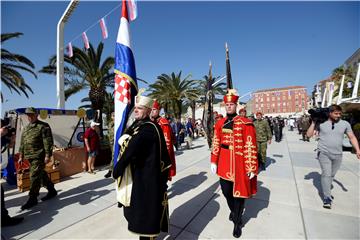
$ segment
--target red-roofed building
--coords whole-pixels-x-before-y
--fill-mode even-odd
[[[261,112],[268,115],[290,115],[308,110],[308,98],[305,86],[289,86],[291,87],[278,88],[259,90],[253,93],[252,94],[251,102],[252,104],[251,108],[252,113]]]

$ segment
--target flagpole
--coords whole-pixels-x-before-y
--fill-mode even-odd
[[[227,83],[227,87],[228,89],[232,89],[233,87],[231,73],[230,63],[229,54],[228,44],[226,43],[225,42],[226,56],[226,69]]]
[[[56,64],[57,68],[57,73],[56,77],[57,83],[57,108],[60,109],[64,109],[65,107],[64,83],[64,28],[65,24],[75,9],[79,2],[79,0],[71,0],[67,8],[60,19],[57,25],[57,60]]]
[[[214,86],[227,77],[225,76],[222,77],[212,84],[212,86]]]
[[[360,70],[360,63],[358,63],[358,69],[355,82],[353,91],[352,96],[353,100],[355,98],[357,98],[357,94],[359,86]]]
[[[209,148],[211,148],[212,145],[213,131],[214,120],[213,115],[213,94],[212,90],[213,86],[213,82],[214,80],[212,76],[212,65],[210,60],[209,64],[209,68],[208,81],[206,87],[205,103],[204,107],[203,120],[205,131]]]

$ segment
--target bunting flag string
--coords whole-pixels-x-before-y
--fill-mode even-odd
[[[102,35],[103,39],[107,39],[108,37],[108,32],[105,20],[104,18],[101,18],[100,22],[101,32],[102,30]]]
[[[70,41],[68,44],[68,49],[67,47],[68,52],[68,55],[70,58],[73,57],[73,49],[72,44]]]
[[[84,32],[83,31],[82,36],[84,43],[84,47],[87,49],[91,48],[90,47],[88,38],[86,32]]]
[[[134,21],[137,17],[137,8],[136,1],[134,0],[127,0],[127,7],[130,21]]]
[[[66,49],[69,57],[73,57],[72,44],[73,42],[81,37],[83,41],[85,49],[89,49],[90,48],[90,44],[89,39],[87,35],[87,32],[95,26],[100,26],[103,41],[104,40],[108,38],[108,27],[106,24],[106,18],[122,5],[122,3],[121,3],[115,7],[106,14],[99,20],[95,22],[89,27],[80,34],[79,34],[68,42]],[[130,21],[134,21],[137,17],[137,9],[136,0],[127,0],[126,3],[128,9],[129,15],[129,19]],[[70,48],[71,45],[71,50]]]

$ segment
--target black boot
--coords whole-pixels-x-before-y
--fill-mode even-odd
[[[57,196],[57,192],[54,187],[50,188],[49,187],[47,195],[40,199],[43,201],[49,200],[50,199],[56,196]]]
[[[21,210],[29,209],[34,206],[37,205],[38,202],[36,197],[32,197],[30,196],[28,200],[25,204],[21,206]]]
[[[108,178],[112,176],[112,171],[110,170],[103,176],[106,178]]]
[[[14,217],[6,216],[5,218],[1,220],[1,225],[2,227],[7,226],[13,226],[18,224],[23,221],[24,218],[22,217]]]
[[[265,171],[266,169],[266,162],[262,162],[261,165],[262,170]]]
[[[233,213],[231,212],[229,216],[229,220],[232,221],[233,221]]]
[[[242,234],[241,224],[240,223],[236,223],[235,225],[234,223],[233,235],[235,238],[239,238]]]

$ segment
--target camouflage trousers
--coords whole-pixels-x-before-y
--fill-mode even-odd
[[[45,167],[44,158],[40,158],[38,159],[33,159],[29,160],[31,166],[30,167],[30,189],[29,196],[36,197],[40,194],[39,193],[41,186],[43,186],[50,190],[54,189],[54,184],[53,184],[48,176],[47,172],[45,171]]]
[[[260,162],[265,163],[266,161],[266,157],[267,145],[267,141],[263,142],[257,142],[258,156],[258,160],[260,164]]]

